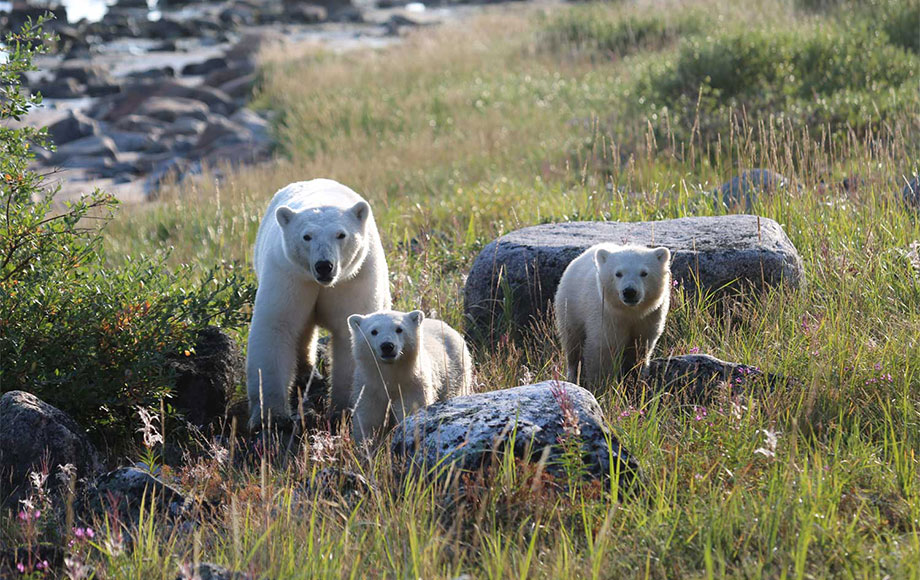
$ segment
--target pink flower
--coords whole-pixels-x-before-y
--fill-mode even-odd
[[[26,569],[25,568],[24,564],[22,562],[18,562],[16,567],[19,572],[23,574],[24,574]]]

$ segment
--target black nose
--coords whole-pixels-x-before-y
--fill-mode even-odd
[[[638,294],[635,288],[627,288],[622,291],[623,298],[626,303],[633,303],[637,302]]]
[[[316,262],[315,267],[316,272],[320,277],[324,278],[329,277],[333,269],[333,265],[331,261],[323,260]]]
[[[385,342],[380,345],[381,351],[384,355],[392,354],[394,352],[395,346],[392,342]]]

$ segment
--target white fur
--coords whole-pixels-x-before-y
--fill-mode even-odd
[[[315,180],[292,183],[275,194],[260,225],[255,246],[254,267],[259,282],[249,336],[247,362],[247,384],[250,412],[250,427],[256,429],[271,415],[275,422],[286,423],[290,417],[288,401],[289,391],[299,360],[315,365],[316,326],[330,331],[332,347],[332,413],[340,413],[348,408],[354,367],[347,317],[356,313],[362,314],[389,307],[391,301],[385,256],[370,207],[363,198],[348,187],[328,179]],[[318,262],[330,262],[333,268],[328,272],[317,271]]]
[[[655,345],[663,330],[669,306],[670,284],[670,251],[666,248],[647,248],[639,246],[621,246],[614,244],[599,244],[588,249],[568,265],[561,279],[555,299],[556,326],[566,358],[568,381],[597,388],[612,378],[617,378],[641,365],[647,365]],[[635,292],[632,304],[628,303],[630,289]]]
[[[367,316],[353,315],[349,317],[352,335],[354,357],[356,362],[353,392],[353,430],[355,442],[361,442],[390,423],[396,425],[414,411],[439,401],[471,393],[472,371],[470,354],[463,338],[458,332],[442,321],[425,318],[421,310],[408,313],[389,311],[377,312]],[[392,349],[388,354],[383,348],[384,343],[392,344]]]

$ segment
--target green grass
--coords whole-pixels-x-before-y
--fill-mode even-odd
[[[202,558],[272,578],[356,577],[595,578],[736,577],[740,578],[917,577],[920,571],[920,276],[906,254],[920,235],[919,216],[899,203],[902,176],[917,170],[920,148],[916,92],[905,100],[877,87],[858,89],[860,107],[886,111],[860,125],[801,117],[785,99],[770,100],[768,112],[779,120],[762,124],[704,109],[695,130],[683,131],[666,115],[646,117],[635,101],[651,97],[647,79],[679,79],[679,93],[697,96],[690,72],[713,58],[776,46],[788,59],[766,59],[765,70],[791,63],[819,79],[779,85],[776,74],[756,75],[732,90],[784,92],[831,81],[845,93],[853,89],[847,65],[836,63],[830,77],[810,53],[836,54],[917,89],[916,55],[882,40],[881,53],[848,53],[864,32],[840,35],[837,4],[818,10],[788,2],[726,3],[704,0],[558,7],[537,16],[517,6],[456,27],[416,33],[404,45],[370,54],[269,57],[257,103],[278,113],[279,160],[267,167],[235,170],[219,185],[209,178],[177,187],[151,206],[124,209],[105,234],[110,258],[169,250],[169,262],[205,270],[225,260],[247,271],[258,222],[273,191],[291,181],[325,175],[350,185],[370,199],[384,237],[396,307],[429,309],[460,328],[464,277],[479,250],[499,234],[534,223],[580,219],[643,220],[724,213],[707,192],[743,169],[764,166],[788,176],[798,187],[758,199],[753,212],[779,221],[803,257],[808,283],[798,292],[748,296],[722,305],[675,295],[659,354],[701,351],[800,379],[797,389],[768,395],[743,406],[688,410],[665,398],[629,401],[615,385],[598,397],[619,439],[643,464],[643,487],[628,501],[590,484],[571,494],[533,485],[533,471],[508,461],[460,492],[421,480],[393,478],[389,456],[362,457],[344,440],[318,456],[310,446],[291,461],[270,460],[231,467],[214,451],[168,475],[225,507],[190,534],[152,521],[122,553],[99,545],[87,552],[106,577],[173,578],[176,564]],[[476,355],[480,391],[553,378],[563,363],[550,336],[526,347],[503,343]],[[309,487],[317,472],[328,464],[360,471],[376,484],[375,491],[351,502]],[[711,20],[689,38],[616,36],[644,21],[648,30],[668,30],[703,13]],[[586,14],[611,41],[595,42],[561,37],[566,22],[584,22]],[[837,186],[846,176],[861,184],[850,191]],[[779,434],[775,450],[768,446],[766,432]],[[806,31],[797,45],[791,31]],[[891,62],[870,59],[897,53]]]

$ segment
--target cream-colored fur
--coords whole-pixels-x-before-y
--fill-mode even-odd
[[[596,389],[642,365],[646,365],[663,330],[669,306],[670,280],[670,252],[666,247],[653,248],[600,244],[590,248],[569,264],[561,279],[555,299],[556,326],[566,358],[568,381]]]
[[[370,206],[361,196],[349,188],[332,180],[317,179],[290,184],[275,194],[260,225],[255,246],[254,266],[259,283],[249,335],[247,362],[247,387],[250,411],[250,429],[258,429],[270,415],[276,424],[287,424],[290,419],[288,396],[298,362],[304,360],[312,366],[315,362],[316,327],[330,331],[332,351],[332,409],[335,414],[348,409],[354,368],[347,318],[354,313],[362,314],[390,307],[387,264]]]
[[[371,437],[383,428],[397,424],[417,409],[457,396],[470,394],[472,385],[472,367],[470,353],[463,338],[458,332],[442,321],[425,318],[420,310],[407,313],[392,311],[377,312],[367,316],[353,315],[348,319],[352,334],[354,358],[356,362],[353,392],[353,432],[356,443]]]

